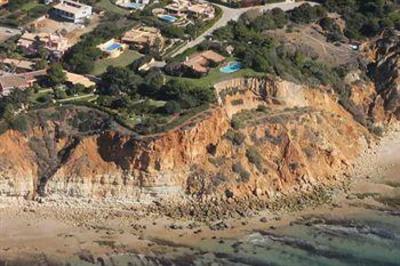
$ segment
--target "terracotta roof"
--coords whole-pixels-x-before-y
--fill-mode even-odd
[[[10,58],[6,58],[2,60],[2,63],[10,65],[14,65],[18,68],[28,70],[32,70],[35,64],[36,63],[26,60],[22,60]]]
[[[80,84],[86,87],[90,87],[95,85],[95,83],[89,79],[82,75],[77,74],[69,72],[65,72],[66,74],[67,81],[68,81],[75,85],[78,84]]]
[[[225,57],[211,50],[208,50],[201,53],[196,54],[191,57],[183,63],[185,66],[189,67],[193,70],[200,73],[207,73],[209,68],[207,66],[211,63],[220,63],[224,61]]]
[[[207,59],[216,63],[220,63],[224,61],[225,59],[225,57],[211,50],[208,50],[201,53],[201,56],[205,57]]]
[[[0,88],[4,90],[6,90],[12,88],[26,88],[28,84],[26,79],[24,77],[13,75],[8,75],[0,77]]]
[[[10,75],[1,76],[0,79],[0,88],[2,89],[1,94],[5,95],[4,94],[4,91],[7,91],[11,89],[16,88],[23,89],[28,87],[32,84],[31,83],[35,81],[37,77],[47,75],[47,71],[45,70],[38,70],[40,71],[35,71],[26,73]]]

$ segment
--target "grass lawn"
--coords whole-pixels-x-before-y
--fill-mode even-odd
[[[99,60],[94,63],[94,69],[91,74],[95,75],[99,75],[105,72],[108,66],[123,67],[124,67],[130,64],[134,61],[142,56],[141,54],[136,51],[127,49],[123,54],[116,58],[107,58]]]
[[[34,93],[29,97],[29,101],[33,104],[40,104],[40,102],[38,100],[40,97],[48,95],[53,93],[53,90],[51,89],[42,89],[38,91],[39,92]]]
[[[129,11],[125,9],[119,7],[112,2],[113,0],[100,0],[97,4],[96,2],[96,6],[109,12],[121,15],[125,15],[129,14]]]
[[[85,95],[69,97],[64,99],[61,99],[57,100],[57,102],[62,103],[78,101],[92,101],[96,100],[98,96],[93,94],[85,94]]]
[[[40,5],[42,5],[37,2],[38,1],[31,1],[33,2],[29,2],[23,5],[21,9],[22,11],[27,12],[32,9]]]

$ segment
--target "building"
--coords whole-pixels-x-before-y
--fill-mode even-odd
[[[8,58],[3,58],[5,59],[0,59],[0,61],[1,63],[6,65],[11,69],[12,69],[18,73],[25,72],[33,71],[35,64],[35,63],[31,61],[18,59]]]
[[[45,70],[38,70],[40,71],[35,71],[26,73],[9,75],[5,75],[0,77],[0,96],[6,96],[10,94],[14,89],[26,89],[33,86],[34,83],[37,82],[38,78],[43,77],[47,75],[47,71]]]
[[[162,35],[159,29],[154,27],[140,26],[129,31],[125,33],[121,39],[122,42],[129,45],[135,49],[141,50],[151,48],[156,48],[159,52],[164,49],[165,44],[165,40]]]
[[[188,17],[198,19],[206,19],[204,20],[213,19],[215,16],[215,8],[211,5],[207,3],[195,3],[188,6],[187,11],[187,13]]]
[[[0,0],[0,8],[7,5],[9,1],[7,0]]]
[[[201,76],[208,73],[210,69],[210,68],[215,67],[219,64],[223,62],[225,59],[225,57],[211,50],[208,50],[203,52],[195,54],[182,63],[182,67],[188,72],[193,75],[197,76]]]
[[[110,40],[97,46],[97,48],[101,50],[106,56],[106,57],[115,58],[120,56],[127,47],[127,45],[126,44],[122,44],[113,39]]]
[[[186,0],[173,0],[173,2],[165,6],[164,8],[168,14],[180,17],[186,15],[186,12],[189,5],[189,2]]]
[[[82,23],[92,15],[92,7],[81,3],[69,0],[62,0],[50,10],[50,14],[59,18],[76,23]]]
[[[49,33],[33,33],[25,32],[18,41],[17,45],[28,53],[36,53],[42,44],[43,47],[56,55],[61,56],[66,50],[70,48],[71,45],[68,40],[60,34],[54,33],[53,34]]]
[[[193,1],[183,0],[173,0],[173,2],[169,4],[164,8],[166,12],[170,15],[181,17],[185,17],[197,19],[210,19],[214,18],[215,14],[215,10],[214,6],[208,3],[204,2]]]
[[[124,8],[130,9],[141,10],[147,5],[150,3],[150,0],[118,0],[114,3],[117,5]]]
[[[65,70],[66,77],[66,81],[71,84],[76,85],[80,84],[81,85],[87,88],[97,85],[92,81],[86,77],[82,75],[69,72],[66,72]]]

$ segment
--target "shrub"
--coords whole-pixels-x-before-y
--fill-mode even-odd
[[[244,142],[245,138],[245,136],[241,133],[240,132],[229,129],[225,135],[225,137],[231,141],[234,145],[236,145],[240,146]]]
[[[232,100],[231,103],[231,104],[235,106],[236,105],[242,105],[244,103],[243,99],[234,99],[236,100]]]
[[[10,127],[15,130],[22,132],[26,132],[28,130],[29,126],[27,119],[25,115],[22,115],[18,116],[11,121],[10,122]]]
[[[246,156],[250,163],[254,164],[255,165],[257,169],[261,171],[263,168],[263,160],[261,156],[255,147],[250,147],[246,152]]]
[[[232,165],[232,171],[238,174],[240,178],[239,181],[244,182],[248,182],[251,174],[250,173],[250,172],[243,168],[243,167],[240,162],[238,162]]]
[[[177,101],[171,100],[166,103],[163,108],[163,111],[168,114],[172,114],[179,113],[181,111],[181,107],[179,103]]]
[[[236,116],[232,118],[231,123],[232,128],[237,129],[243,128],[244,127],[244,123]]]
[[[228,181],[228,178],[222,173],[218,173],[211,179],[212,183],[215,187],[219,186],[224,183]]]

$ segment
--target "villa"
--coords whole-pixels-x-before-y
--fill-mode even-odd
[[[92,15],[92,7],[81,3],[69,0],[62,0],[50,10],[50,14],[56,17],[75,23],[82,23]]]
[[[164,8],[169,15],[179,16],[183,16],[186,15],[186,12],[189,5],[189,1],[185,0],[175,0],[170,4],[169,4],[166,6]]]
[[[117,0],[115,4],[121,7],[129,9],[142,10],[144,7],[150,3],[150,0]]]
[[[32,87],[34,84],[38,79],[39,78],[47,75],[47,71],[45,70],[38,70],[40,71],[35,71],[26,73],[10,75],[5,75],[0,77],[0,96],[4,96],[8,95],[15,89],[26,89]]]
[[[196,1],[180,0],[173,0],[173,2],[169,4],[164,7],[162,12],[158,10],[156,15],[161,19],[165,21],[173,23],[179,18],[186,20],[189,19],[198,19],[207,20],[211,19],[215,17],[215,10],[214,6],[208,3]]]
[[[211,5],[207,3],[197,3],[190,5],[187,10],[188,17],[197,19],[201,19],[201,18],[206,20],[209,19],[213,19],[215,16],[215,8]]]
[[[197,76],[201,76],[208,73],[210,69],[211,68],[216,66],[221,63],[225,60],[225,57],[211,50],[207,50],[207,51],[202,52],[194,55],[189,58],[187,58],[185,62],[182,63],[182,67],[191,74]]]
[[[55,34],[45,33],[33,33],[25,32],[18,41],[17,45],[28,53],[36,53],[39,48],[40,44],[43,44],[43,47],[48,50],[54,54],[59,56],[63,55],[66,50],[70,48],[71,45],[68,40],[60,34],[54,33]]]
[[[160,51],[164,48],[165,40],[161,33],[159,29],[154,27],[140,26],[129,31],[125,33],[121,39],[123,43],[127,44],[136,49],[141,50],[152,47],[158,46],[158,50]]]
[[[97,46],[97,48],[101,50],[106,56],[106,57],[115,58],[120,56],[127,47],[127,45],[126,44],[122,44],[113,39],[110,40]]]

